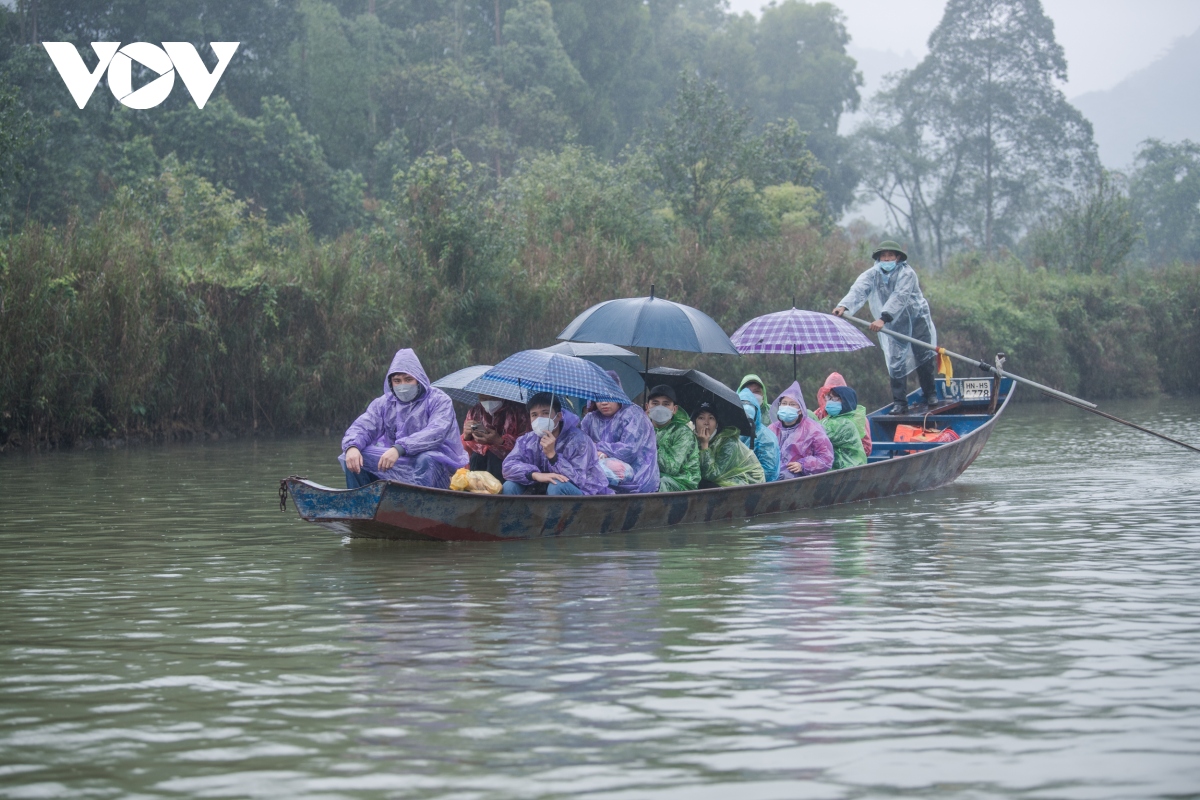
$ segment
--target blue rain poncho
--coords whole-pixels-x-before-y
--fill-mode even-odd
[[[778,478],[780,463],[780,450],[779,443],[775,435],[763,422],[763,413],[758,400],[749,389],[742,389],[739,393],[744,408],[753,408],[753,423],[756,435],[752,438],[745,436],[740,437],[743,444],[752,448],[762,467],[766,481],[771,482]]]
[[[937,346],[937,335],[928,304],[920,288],[917,273],[903,260],[889,275],[874,265],[859,275],[848,293],[838,304],[853,315],[866,301],[874,318],[885,320],[885,329],[913,337],[914,326],[920,319],[927,325],[932,345]],[[889,374],[894,379],[904,378],[920,364],[934,357],[933,351],[922,350],[916,354],[912,345],[882,334],[878,342],[884,353]]]

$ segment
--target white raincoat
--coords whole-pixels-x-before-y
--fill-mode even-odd
[[[928,328],[931,344],[937,347],[937,335],[927,302],[922,293],[916,272],[904,260],[889,275],[874,265],[860,274],[847,294],[838,304],[852,314],[868,301],[874,319],[881,319],[886,312],[893,319],[885,325],[885,329],[913,337],[914,324],[921,319]],[[918,365],[935,357],[934,351],[923,350],[914,353],[914,346],[885,335],[880,335],[880,345],[884,353],[889,374],[894,379],[903,378],[916,369]]]

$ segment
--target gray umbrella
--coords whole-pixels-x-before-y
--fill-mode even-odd
[[[498,381],[480,380],[481,376],[493,367],[489,365],[475,365],[457,371],[434,381],[431,385],[441,389],[454,400],[472,406],[478,403],[480,393],[501,399],[510,400],[523,403],[526,399],[524,391],[518,386]],[[465,390],[465,386],[474,381],[471,390]]]

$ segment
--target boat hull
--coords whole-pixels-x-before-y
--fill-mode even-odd
[[[959,440],[918,452],[847,469],[765,484],[687,492],[575,497],[480,495],[380,481],[355,490],[335,490],[293,476],[284,482],[301,517],[344,535],[366,538],[460,541],[494,541],[651,530],[684,525],[749,519],[766,515],[797,512],[936,489],[955,481],[980,454],[1011,396],[1010,392],[999,410]]]

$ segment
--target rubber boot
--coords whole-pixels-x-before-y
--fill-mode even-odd
[[[923,394],[923,404],[930,410],[937,408],[940,404],[937,394],[935,377],[936,359],[931,359],[918,366],[917,371],[918,378]]]
[[[907,396],[907,377],[900,378],[891,378],[891,387],[893,402],[893,407],[889,413],[892,415],[902,415],[908,413]]]

